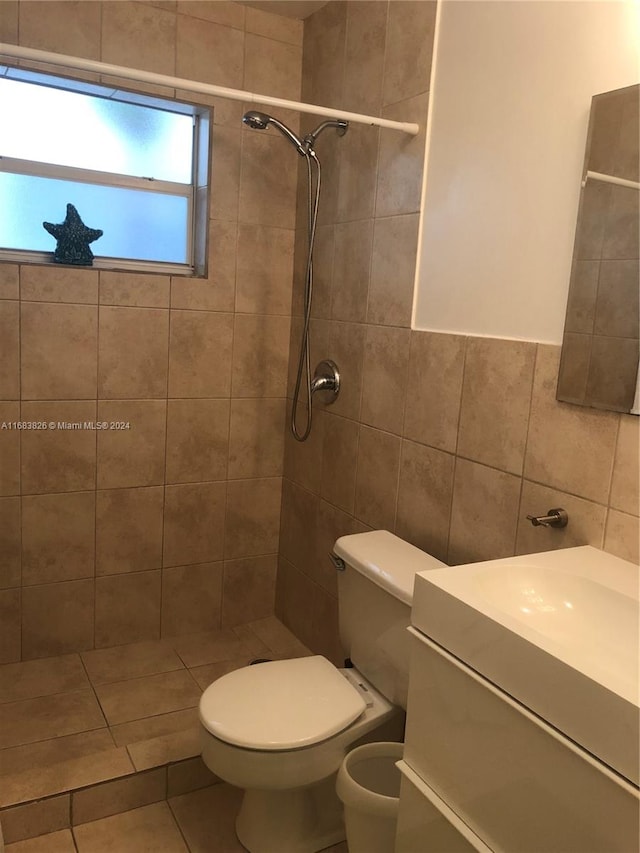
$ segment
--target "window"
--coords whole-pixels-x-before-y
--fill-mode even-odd
[[[68,202],[74,205],[88,229],[101,229],[104,235],[91,245],[97,267],[165,271],[176,273],[204,272],[206,228],[195,224],[206,222],[208,157],[210,120],[208,110],[184,103],[0,65],[0,259],[47,262],[55,249],[55,239],[44,229],[42,222],[63,223]]]

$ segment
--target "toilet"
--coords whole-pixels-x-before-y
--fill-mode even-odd
[[[348,750],[367,741],[402,740],[408,686],[410,613],[415,573],[445,565],[385,530],[340,537],[331,556],[338,572],[339,631],[348,666],[340,670],[322,656],[271,661],[238,669],[216,680],[203,693],[199,708],[203,760],[213,774],[245,791],[236,823],[236,834],[249,853],[314,853],[345,839],[342,806],[335,792],[336,774]]]

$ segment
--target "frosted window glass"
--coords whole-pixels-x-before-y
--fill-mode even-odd
[[[0,156],[29,160],[188,184],[192,181],[193,118],[187,115],[0,77]]]
[[[182,196],[7,173],[0,172],[0,248],[50,252],[55,251],[56,241],[43,228],[42,221],[61,223],[65,220],[67,203],[73,203],[87,227],[102,229],[105,234],[89,246],[95,256],[147,260],[183,264],[188,263],[188,199]]]

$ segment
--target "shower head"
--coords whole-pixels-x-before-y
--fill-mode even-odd
[[[337,132],[340,137],[344,136],[349,126],[348,121],[335,119],[322,122],[316,129],[304,137],[304,142],[307,146],[312,147],[319,136],[324,130],[331,127],[336,128]]]
[[[266,129],[269,124],[274,125],[294,146],[300,155],[307,156],[307,149],[302,141],[283,123],[269,115],[258,111],[249,111],[243,117],[242,121],[253,129],[262,130]]]

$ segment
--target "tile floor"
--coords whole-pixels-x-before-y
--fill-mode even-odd
[[[239,792],[217,781],[199,761],[197,706],[202,690],[218,677],[259,657],[275,658],[305,655],[311,653],[274,616],[229,629],[0,666],[0,811],[9,853],[54,853],[77,850],[81,853],[164,851],[202,851],[224,853],[241,850],[232,828]]]

